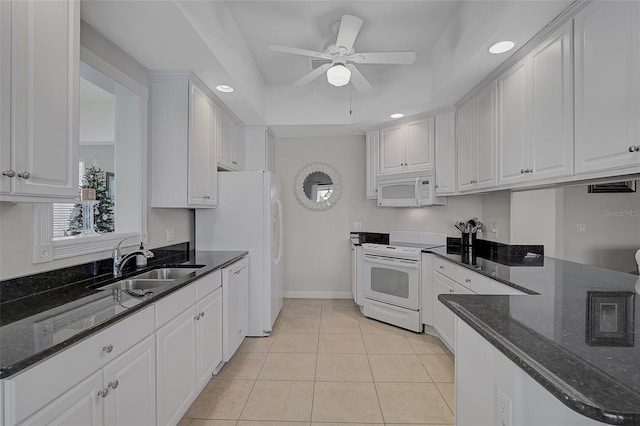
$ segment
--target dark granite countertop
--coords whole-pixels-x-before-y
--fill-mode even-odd
[[[445,259],[534,295],[514,296],[465,295],[438,295],[439,299],[458,316],[566,405],[581,414],[605,423],[624,425],[640,425],[640,328],[635,325],[635,312],[640,313],[640,277],[634,275],[547,257],[541,266],[507,266],[478,257],[475,263],[467,256],[447,252],[446,248],[428,250]],[[602,309],[615,308],[618,312],[609,311],[609,318],[600,309],[600,303],[605,303]]]
[[[152,294],[148,294],[143,298],[134,298],[120,291],[121,298],[117,299],[112,290],[98,290],[97,287],[116,281],[108,274],[102,274],[92,278],[50,285],[44,279],[37,283],[30,282],[31,277],[16,279],[22,287],[32,288],[31,294],[14,294],[12,300],[6,300],[0,304],[0,379],[8,377],[32,365],[41,361],[115,323],[183,287],[204,275],[229,265],[248,254],[241,251],[194,251],[182,253],[178,256],[166,257],[152,263],[146,268],[128,271],[124,276],[137,274],[164,265],[198,265],[203,267],[185,277],[169,282],[164,286],[154,289]],[[15,293],[15,289],[7,287],[6,293]],[[65,271],[60,272],[62,277]]]

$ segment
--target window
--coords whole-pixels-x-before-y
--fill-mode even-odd
[[[100,186],[104,197],[95,197],[106,200],[104,205],[99,200],[96,210],[101,212],[95,223],[104,219],[112,225],[96,226],[97,234],[82,233],[81,203],[40,203],[34,205],[34,263],[38,263],[111,249],[116,241],[125,237],[145,234],[146,228],[146,149],[147,107],[148,89],[130,78],[85,49],[81,49],[80,119],[79,164],[78,168],[80,187],[87,178],[96,181],[88,187]],[[112,207],[101,210],[108,203]],[[131,239],[129,244],[136,244],[135,239]]]

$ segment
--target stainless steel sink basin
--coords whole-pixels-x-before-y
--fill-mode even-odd
[[[132,278],[123,280],[103,286],[98,288],[98,290],[107,290],[111,289],[128,290],[152,290],[159,287],[166,285],[174,280],[172,279],[144,279]]]
[[[133,279],[137,280],[139,279],[150,280],[173,280],[181,278],[193,273],[199,270],[199,267],[168,267],[162,268],[154,269],[150,271],[134,276]]]

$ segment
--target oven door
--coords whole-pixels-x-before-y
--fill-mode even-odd
[[[365,293],[365,297],[370,299],[379,301],[414,310],[419,310],[420,264],[420,260],[399,259],[368,254],[364,255],[363,269]]]

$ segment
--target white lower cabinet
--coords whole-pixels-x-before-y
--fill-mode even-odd
[[[222,344],[223,322],[223,289],[219,288],[196,305],[196,311],[199,317],[196,328],[197,340],[196,368],[198,391],[200,391],[208,382],[214,372],[223,360],[223,348]]]
[[[102,425],[155,425],[155,337],[151,335],[100,370],[94,373],[25,420],[19,425]]]
[[[455,282],[448,278],[443,276],[438,273],[434,273],[433,280],[433,326],[440,336],[443,341],[451,348],[454,346],[454,335],[455,317],[454,313],[441,303],[436,297],[440,294],[454,294],[455,290],[454,291]]]

